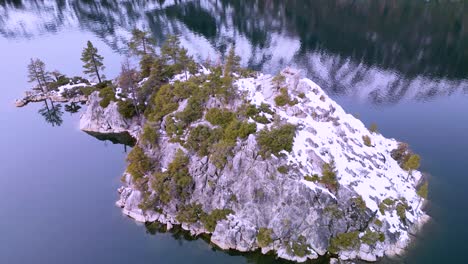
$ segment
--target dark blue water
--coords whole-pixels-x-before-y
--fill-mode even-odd
[[[463,254],[468,248],[464,238],[468,236],[465,225],[468,221],[468,178],[465,168],[468,145],[468,10],[463,2],[438,3],[421,1],[248,1],[197,1],[174,4],[170,1],[17,1],[0,1],[0,128],[4,145],[0,160],[0,263],[216,263],[275,263],[272,258],[253,255],[236,255],[217,250],[201,239],[193,241],[173,233],[150,234],[145,227],[127,218],[114,206],[120,177],[125,167],[124,146],[100,141],[78,130],[79,114],[64,113],[62,126],[51,126],[38,113],[41,103],[18,109],[12,103],[27,89],[26,66],[31,56],[43,59],[50,70],[58,69],[69,75],[81,75],[80,53],[87,40],[92,40],[105,58],[107,76],[112,77],[117,74],[124,56],[128,32],[136,25],[148,28],[160,42],[167,33],[180,33],[184,45],[199,59],[220,60],[229,44],[235,42],[243,64],[255,69],[272,72],[289,65],[304,68],[304,73],[323,87],[349,112],[357,114],[367,125],[375,121],[383,135],[407,142],[423,157],[422,169],[430,174],[430,201],[428,211],[433,218],[404,257],[395,261],[409,263],[464,263]]]

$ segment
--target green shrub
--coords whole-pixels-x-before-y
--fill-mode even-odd
[[[93,86],[83,86],[85,87],[80,87],[81,92],[86,96],[92,95],[90,94],[95,91],[96,91],[96,88]]]
[[[279,173],[283,174],[287,174],[288,172],[288,167],[286,166],[279,166],[277,169]]]
[[[264,227],[260,228],[259,227],[259,231],[256,238],[257,238],[257,242],[258,246],[262,248],[267,246],[271,244],[273,241],[273,239],[271,237],[273,233],[273,230],[268,228],[262,228]]]
[[[325,100],[325,96],[323,95],[321,95],[319,99],[324,102]]]
[[[420,164],[420,156],[416,154],[412,154],[414,155],[410,155],[408,159],[404,163],[403,168],[409,172],[411,175],[412,170],[415,170],[419,168]]]
[[[376,218],[374,221],[375,225],[379,227],[382,227],[383,225],[382,221]]]
[[[176,117],[183,122],[186,126],[195,121],[199,119],[203,116],[203,110],[204,110],[202,101],[195,97],[192,97],[188,99],[187,105],[183,111],[176,113]]]
[[[177,221],[181,223],[196,223],[201,217],[204,213],[201,204],[196,203],[192,203],[192,204],[185,205],[181,205],[178,209],[178,213],[176,217]]]
[[[147,123],[147,124],[144,125],[143,132],[140,138],[143,143],[148,144],[152,146],[156,145],[158,141],[159,137],[159,135],[157,129],[152,127],[151,125]]]
[[[266,129],[259,131],[257,138],[257,141],[260,146],[260,154],[265,158],[269,157],[272,153],[273,155],[278,156],[280,152],[284,150],[288,152],[292,151],[296,128],[293,124],[286,124],[270,130]]]
[[[329,163],[327,163],[323,164],[322,169],[322,176],[320,180],[321,183],[327,186],[330,190],[335,191],[337,190],[338,186],[338,182],[336,176],[336,170],[334,160],[333,160]]]
[[[274,77],[273,77],[272,81],[274,85],[275,85],[278,89],[281,85],[285,80],[285,76],[280,73],[279,73]]]
[[[386,198],[381,202],[388,206],[393,206],[395,204],[395,200],[394,200],[391,198]]]
[[[160,87],[158,91],[153,97],[151,101],[151,109],[149,115],[149,119],[153,121],[158,121],[168,114],[173,112],[178,109],[179,105],[175,96],[173,92],[173,88],[169,83]]]
[[[214,232],[215,229],[218,221],[226,219],[229,214],[234,214],[233,210],[227,209],[215,209],[209,214],[205,214],[201,216],[201,221],[209,232]]]
[[[132,102],[131,102],[128,100],[124,101],[118,101],[117,106],[118,104],[118,111],[124,118],[129,119],[133,117],[137,114],[135,107]]]
[[[222,137],[222,130],[218,129],[212,129],[207,126],[203,125],[199,125],[191,130],[186,142],[185,146],[189,149],[197,152],[198,156],[207,156],[209,153],[209,148],[215,143],[219,141]]]
[[[397,214],[402,222],[405,222],[406,220],[406,211],[407,207],[403,202],[402,204],[401,202],[397,204],[396,209]]]
[[[359,231],[353,231],[351,232],[338,234],[336,237],[331,238],[330,243],[330,245],[328,251],[335,254],[340,250],[350,250],[357,249],[359,248],[361,243],[359,237]]]
[[[231,123],[235,118],[235,114],[232,112],[226,109],[214,108],[210,108],[207,112],[205,117],[207,121],[214,125],[221,125],[219,126],[225,127]]]
[[[306,181],[315,182],[313,183],[317,183],[321,180],[320,179],[318,174],[313,174],[312,176],[308,175],[304,176],[304,178]]]
[[[355,197],[351,199],[355,206],[358,208],[363,212],[367,209],[366,203],[365,202],[362,197],[362,196],[358,195],[360,196]]]
[[[370,137],[367,135],[366,135],[362,136],[362,137],[364,144],[365,145],[369,147],[372,147],[372,145]]]
[[[256,131],[256,124],[254,123],[245,122],[241,122],[236,119],[235,119],[224,129],[223,140],[224,140],[233,144],[234,145],[238,138],[244,139],[250,135],[250,134],[254,134]]]
[[[276,96],[274,99],[276,105],[281,107],[287,104],[291,106],[296,104],[298,103],[297,100],[291,100],[291,99],[288,93],[287,89],[283,88],[280,91],[280,95]]]
[[[127,169],[127,170],[132,176],[133,180],[136,180],[143,177],[151,168],[151,163],[150,159],[146,156],[142,149],[137,145],[130,152],[127,157],[127,162],[129,163]]]
[[[427,181],[419,187],[417,191],[417,193],[421,198],[426,199],[427,199],[428,195],[428,183]]]
[[[287,250],[290,255],[294,255],[299,257],[303,257],[309,254],[310,254],[309,246],[306,241],[306,238],[302,235],[298,237],[299,238],[295,241],[292,241],[292,243],[288,243],[288,245]]]
[[[281,94],[277,96],[274,99],[276,105],[280,107],[283,106],[287,105],[288,104],[290,99],[288,95],[286,94]]]
[[[101,99],[100,104],[100,105],[102,108],[106,108],[110,103],[111,101],[115,101],[115,94],[111,87],[107,86],[109,87],[101,88],[103,89],[99,90],[99,95]]]
[[[385,237],[383,233],[379,232],[375,232],[368,229],[367,229],[363,236],[361,238],[362,243],[364,243],[371,246],[375,245],[377,242],[378,241],[383,242],[385,239]]]
[[[165,119],[165,130],[168,136],[171,137],[176,136],[180,136],[184,133],[185,129],[185,125],[184,123],[180,121],[176,121],[174,115],[172,114],[168,115],[167,115]]]
[[[211,163],[215,165],[217,168],[221,169],[226,165],[228,157],[230,156],[232,151],[233,145],[230,143],[226,141],[223,140],[217,143],[216,143],[211,147],[210,152],[211,152],[210,159]]]
[[[324,208],[324,212],[330,214],[332,218],[336,219],[340,219],[344,217],[344,213],[343,212],[335,203]]]

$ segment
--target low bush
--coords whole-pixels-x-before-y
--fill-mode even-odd
[[[272,237],[271,237],[273,233],[273,230],[268,228],[262,228],[264,227],[260,228],[259,227],[259,231],[256,238],[257,238],[257,242],[258,246],[262,248],[267,246],[271,244],[273,241]]]
[[[364,243],[371,246],[375,245],[377,242],[378,241],[383,242],[385,239],[385,237],[383,233],[371,231],[372,230],[367,229],[363,236],[361,238],[362,243]]]
[[[276,96],[274,99],[276,105],[281,107],[287,105],[287,104],[291,106],[296,104],[299,102],[296,100],[291,100],[291,99],[286,88],[282,88],[280,91],[280,95]]]
[[[219,129],[212,129],[207,126],[203,125],[199,125],[191,130],[186,142],[185,145],[187,148],[193,151],[196,151],[199,156],[207,156],[209,153],[209,149],[213,144],[217,142],[221,139],[223,135],[223,131]]]
[[[288,172],[288,167],[286,166],[279,166],[277,169],[279,173],[283,174],[287,174]]]
[[[292,150],[296,129],[294,125],[290,124],[286,124],[275,128],[270,129],[266,129],[259,131],[257,137],[257,141],[260,146],[260,153],[264,158],[268,158],[272,154],[278,156],[280,152],[284,150],[290,153]]]
[[[128,165],[127,170],[132,176],[133,180],[136,180],[143,177],[147,172],[151,170],[151,162],[142,149],[137,144],[130,152],[127,157],[127,159]]]
[[[111,101],[115,101],[115,94],[114,92],[110,86],[109,86],[99,90],[99,95],[101,99],[100,104],[100,105],[102,108],[106,108],[110,103]]]
[[[372,147],[372,145],[370,137],[368,135],[364,135],[363,137],[362,135],[363,142],[365,146]]]
[[[329,163],[327,163],[323,164],[322,169],[322,176],[320,180],[321,183],[327,186],[327,188],[331,190],[332,191],[336,191],[338,187],[338,182],[336,176],[336,170],[334,161],[333,160]]]
[[[201,217],[204,213],[201,204],[195,203],[191,203],[193,204],[183,205],[179,206],[178,211],[176,218],[180,223],[196,223]]]
[[[207,112],[205,117],[207,121],[214,125],[218,125],[222,127],[226,127],[227,126],[236,118],[235,113],[232,112],[226,109],[214,108],[210,108]]]
[[[148,144],[152,146],[155,146],[157,143],[159,138],[159,134],[156,128],[153,127],[148,123],[144,125],[143,132],[140,138],[143,143]]]
[[[360,210],[363,212],[367,209],[366,203],[365,202],[362,197],[362,196],[359,195],[359,196],[352,198],[351,200],[354,205],[355,206]]]
[[[118,107],[118,111],[124,118],[129,119],[133,117],[137,114],[135,107],[132,102],[128,101],[130,100],[126,100],[124,101],[118,101],[117,105]]]
[[[233,210],[227,209],[214,209],[211,213],[207,214],[203,214],[200,219],[201,221],[209,232],[214,232],[218,221],[226,219],[229,214],[234,214]]]
[[[297,240],[290,243],[288,243],[288,245],[287,250],[290,255],[294,255],[299,257],[303,257],[309,254],[310,254],[309,246],[306,241],[306,239],[303,235],[299,236]]]
[[[350,250],[357,249],[360,247],[361,243],[359,237],[359,231],[353,231],[351,232],[338,234],[336,237],[331,238],[330,243],[330,245],[328,251],[335,254],[340,250]]]

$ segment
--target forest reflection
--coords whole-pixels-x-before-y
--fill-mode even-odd
[[[237,46],[237,51],[242,57],[243,64],[254,69],[274,73],[283,68],[291,65],[304,69],[306,74],[329,92],[342,96],[353,96],[378,104],[395,103],[405,100],[429,100],[436,97],[468,92],[468,6],[462,1],[427,1],[387,0],[377,1],[327,0],[305,1],[258,0],[212,1],[208,0],[186,1],[143,0],[125,1],[110,0],[98,1],[74,0],[0,0],[0,35],[9,38],[28,38],[47,33],[55,33],[70,27],[80,28],[95,34],[117,52],[125,55],[129,31],[137,25],[150,29],[160,44],[168,34],[181,34],[185,47],[200,60],[222,60],[227,48],[234,42]]]

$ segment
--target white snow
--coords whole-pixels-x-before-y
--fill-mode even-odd
[[[273,77],[269,75],[260,75],[256,78],[238,79],[237,84],[240,90],[246,93],[249,100],[254,104],[268,103],[277,114],[288,122],[303,127],[296,132],[292,153],[287,153],[288,163],[297,164],[304,175],[321,174],[321,169],[310,160],[308,153],[313,152],[326,162],[335,161],[337,172],[337,176],[340,186],[345,186],[352,189],[362,196],[368,208],[374,211],[378,211],[378,205],[386,198],[391,198],[395,200],[404,199],[413,210],[407,210],[406,219],[411,222],[416,222],[420,216],[424,215],[420,208],[416,208],[420,201],[419,197],[416,193],[415,187],[422,175],[416,170],[408,179],[408,172],[403,170],[391,156],[390,152],[398,146],[398,142],[394,139],[388,139],[377,133],[371,133],[362,122],[346,112],[335,102],[329,98],[319,86],[309,79],[304,78],[300,79],[297,87],[288,86],[289,95],[292,99],[296,98],[300,102],[293,106],[276,107],[273,98],[280,93],[271,83]],[[389,223],[391,227],[389,232],[400,232],[400,241],[404,242],[409,240],[408,232],[402,225],[395,211],[388,211],[383,215],[377,213],[378,218]],[[309,181],[301,180],[302,183],[312,189],[321,189],[331,194],[327,189]],[[370,136],[372,147],[365,146],[362,137],[365,135]],[[294,83],[292,77],[287,74],[286,84]],[[313,118],[314,113],[319,116],[328,114],[330,118]],[[305,92],[305,99],[297,97],[300,92]],[[265,126],[259,126],[260,130]]]

